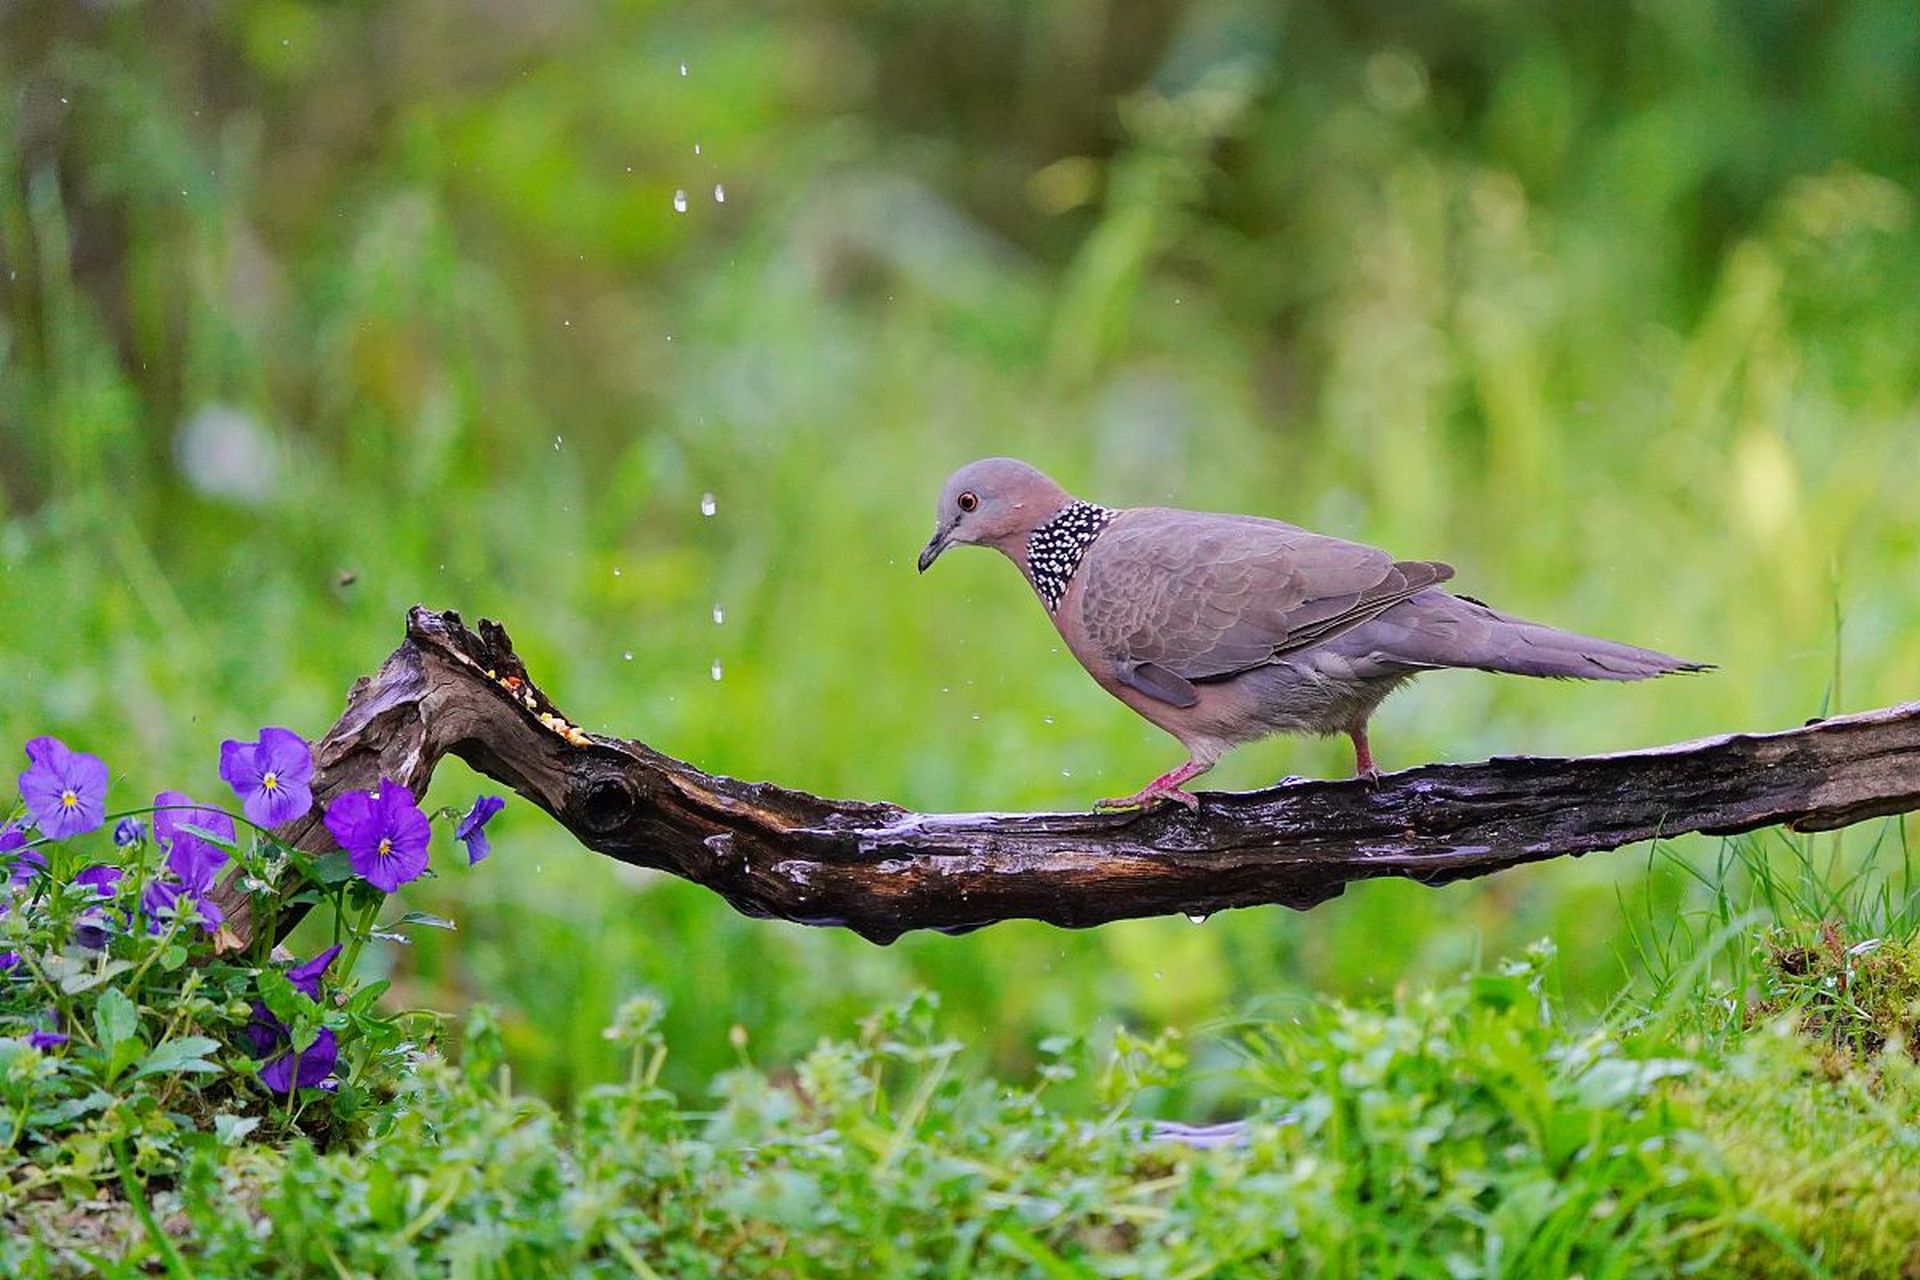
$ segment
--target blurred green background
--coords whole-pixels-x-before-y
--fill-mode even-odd
[[[1089,498],[1262,512],[1459,566],[1458,586],[1516,612],[1722,664],[1713,676],[1623,688],[1441,674],[1394,698],[1375,722],[1381,764],[1622,748],[1891,702],[1920,693],[1920,128],[1920,19],[1909,1],[1615,4],[899,0],[816,4],[108,3],[0,3],[0,746],[48,731],[109,758],[122,804],[172,785],[214,796],[217,741],[277,722],[317,735],[396,641],[415,601],[504,619],[541,682],[586,728],[635,736],[711,770],[931,809],[1082,807],[1179,761],[1178,747],[1103,695],[1072,663],[1009,566],[974,551],[913,574],[943,475],[990,452],[1025,456]],[[401,895],[461,924],[390,955],[401,1001],[441,1009],[500,1002],[520,1083],[559,1096],[609,1068],[600,1030],[620,998],[645,987],[667,996],[679,1089],[735,1061],[734,1024],[757,1061],[778,1061],[916,985],[939,991],[953,1027],[1000,1069],[1018,1070],[1040,1037],[1112,1020],[1196,1028],[1320,993],[1392,990],[1551,933],[1575,993],[1598,1004],[1636,975],[1626,919],[1687,909],[1687,877],[1641,849],[1440,890],[1368,884],[1304,916],[1273,909],[1071,932],[1024,923],[876,948],[840,934],[739,918],[706,893],[594,857],[520,803],[497,823],[496,857]],[[1280,741],[1241,751],[1210,780],[1225,788],[1350,767],[1342,744]],[[463,806],[478,781],[450,763],[433,799]],[[1711,862],[1712,842],[1680,841],[1680,860]]]

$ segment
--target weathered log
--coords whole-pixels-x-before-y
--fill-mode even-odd
[[[1818,831],[1920,808],[1920,702],[1813,722],[1785,732],[1727,735],[1647,750],[1574,758],[1520,757],[1407,769],[1378,781],[1293,781],[1250,793],[1202,793],[1197,813],[1171,806],[1148,813],[921,814],[883,803],[830,800],[776,786],[708,774],[639,743],[582,733],[530,680],[504,629],[483,619],[476,634],[455,613],[413,609],[404,641],[377,673],[354,684],[345,713],[315,748],[319,800],[389,777],[423,793],[437,761],[449,753],[542,807],[587,847],[633,865],[659,869],[709,887],[746,915],[845,927],[881,944],[919,927],[958,933],[1017,917],[1077,928],[1128,918],[1274,904],[1305,910],[1338,895],[1349,882],[1396,875],[1433,886],[1529,863],[1687,833],[1731,834],[1771,825]],[[316,815],[282,833],[297,847],[320,853],[331,843]],[[244,895],[229,888],[223,904],[242,940],[255,928]]]

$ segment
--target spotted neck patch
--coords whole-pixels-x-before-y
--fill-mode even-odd
[[[1050,612],[1056,611],[1087,549],[1117,513],[1092,503],[1074,501],[1032,532],[1027,543],[1028,566],[1036,590]]]

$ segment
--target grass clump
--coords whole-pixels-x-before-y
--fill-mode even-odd
[[[713,1081],[710,1099],[683,1099],[660,1085],[668,1050],[658,1001],[630,1001],[607,1034],[628,1059],[621,1077],[593,1086],[565,1111],[513,1093],[493,1015],[482,1009],[466,1024],[459,1061],[420,1050],[364,1141],[323,1149],[303,1137],[272,1145],[198,1133],[173,1175],[148,1182],[149,1213],[194,1275],[723,1276],[946,1276],[1149,1277],[1293,1274],[1431,1276],[1895,1275],[1912,1258],[1915,1070],[1834,1081],[1818,1066],[1818,1047],[1782,1020],[1723,1054],[1712,1042],[1676,1040],[1631,1017],[1598,1026],[1567,1019],[1552,988],[1553,954],[1545,945],[1501,969],[1372,1005],[1327,1005],[1297,1020],[1238,1026],[1240,1126],[1205,1145],[1174,1139],[1150,1118],[1168,1089],[1195,1070],[1178,1035],[1050,1041],[1032,1077],[1005,1083],[977,1070],[927,995],[888,1007],[787,1065],[761,1067],[735,1036],[736,1066]],[[126,1204],[111,1198],[13,1217],[0,1265],[20,1275],[138,1274],[165,1256],[132,1222]]]

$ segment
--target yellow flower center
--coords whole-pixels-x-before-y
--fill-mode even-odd
[[[274,772],[268,772],[262,776],[262,787],[269,792],[273,791],[277,788],[278,784],[277,774]]]
[[[392,842],[390,838],[382,838],[377,848],[377,854],[383,857],[390,854],[392,847]]]
[[[77,807],[79,803],[79,799],[75,791],[70,789],[63,792],[60,798],[60,803],[63,808],[70,809]]]

